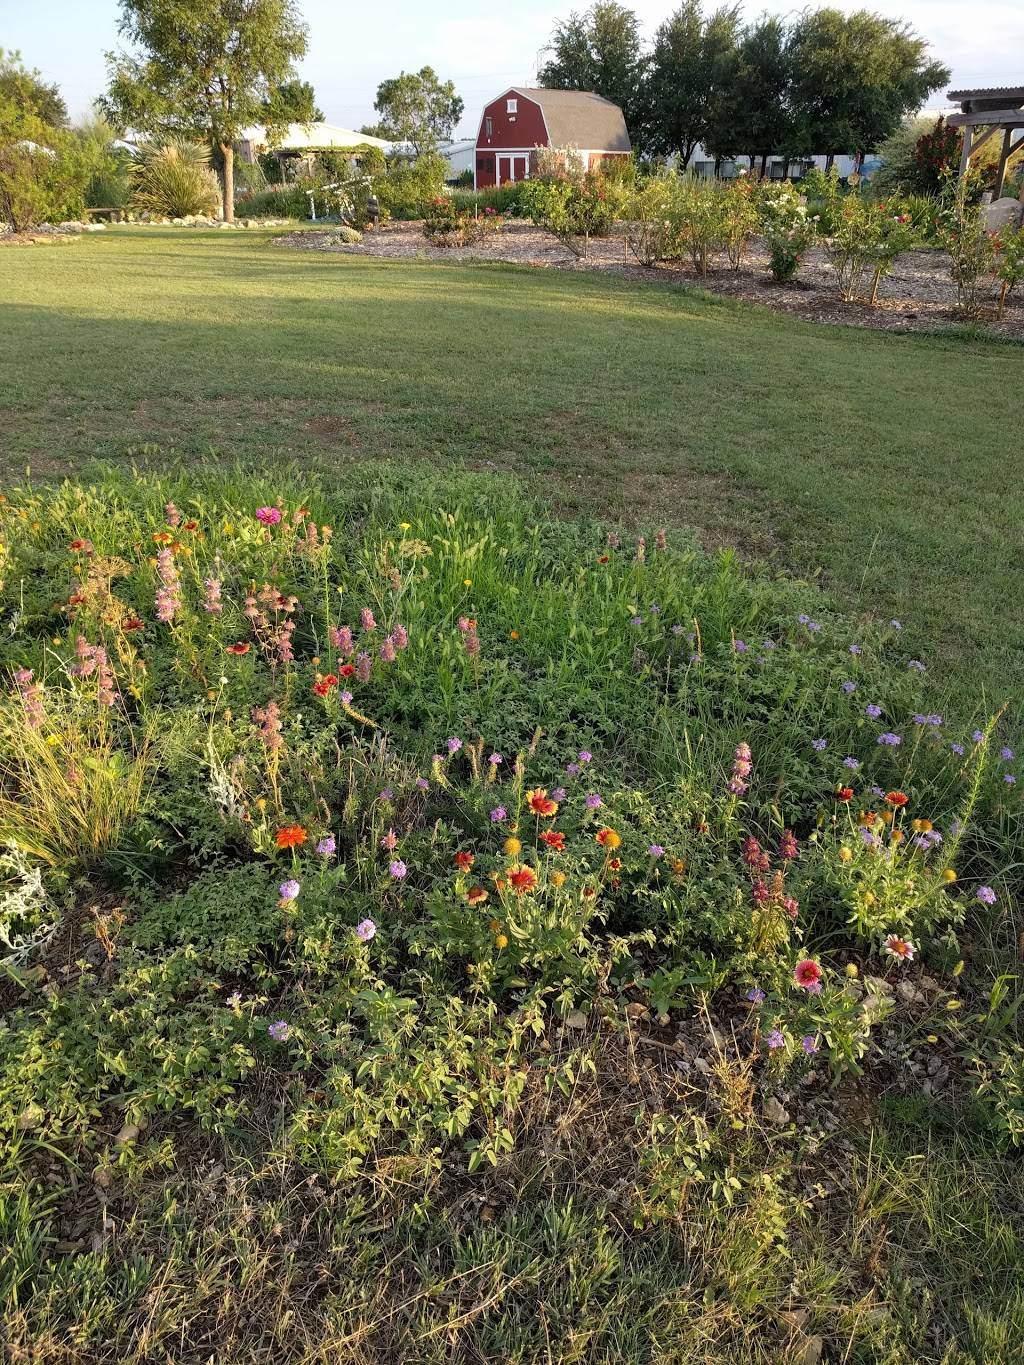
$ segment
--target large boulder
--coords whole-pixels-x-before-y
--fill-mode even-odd
[[[1003,197],[982,206],[982,212],[987,230],[991,232],[997,232],[1006,228],[1017,229],[1024,218],[1024,204],[1015,198]]]

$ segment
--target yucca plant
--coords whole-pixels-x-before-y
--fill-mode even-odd
[[[132,168],[133,187],[131,197],[131,208],[155,215],[177,217],[209,213],[215,210],[220,200],[218,184],[210,165],[210,151],[201,145],[182,140],[172,140],[142,152]]]

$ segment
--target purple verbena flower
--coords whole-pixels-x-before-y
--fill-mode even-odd
[[[997,897],[995,892],[990,886],[981,886],[977,892],[977,898],[983,903],[989,906],[995,904]]]
[[[355,931],[357,937],[364,943],[369,941],[376,935],[376,925],[372,919],[367,918],[357,925]]]
[[[766,998],[765,992],[759,988],[753,987],[747,994],[747,1000],[756,1005],[762,1004]]]
[[[827,747],[827,740],[824,738],[818,738],[814,740],[813,739],[811,747],[817,752],[823,752]]]
[[[878,737],[877,743],[882,746],[893,747],[899,746],[902,742],[901,736],[891,732],[886,732]]]
[[[500,805],[491,810],[490,815],[490,820],[494,823],[501,823],[507,819],[507,809]]]
[[[864,708],[864,712],[867,717],[872,719],[876,719],[880,717],[883,709],[879,704],[871,703]]]
[[[298,897],[300,890],[300,883],[294,879],[287,879],[279,885],[279,893],[281,901],[292,901]]]
[[[601,798],[598,794],[594,793],[588,795],[585,800],[586,809],[595,810],[601,807],[603,803]]]
[[[268,1026],[268,1034],[273,1041],[278,1042],[285,1042],[290,1037],[291,1027],[285,1020],[277,1020]]]
[[[785,1046],[785,1039],[784,1035],[779,1029],[775,1028],[770,1031],[766,1036],[765,1040],[769,1050],[777,1050]]]
[[[463,741],[459,738],[453,736],[448,738],[446,742],[446,747],[449,754],[453,755],[462,749],[463,745]]]
[[[319,841],[316,846],[316,852],[324,857],[332,857],[336,851],[336,838],[332,835],[328,835]]]
[[[393,860],[389,866],[389,871],[392,878],[400,880],[406,877],[407,873],[407,868],[404,862],[400,860]]]

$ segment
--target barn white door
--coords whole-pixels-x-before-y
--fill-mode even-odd
[[[497,170],[497,185],[513,182],[517,182],[528,178],[529,162],[529,153],[518,153],[504,154],[498,153],[496,162]]]

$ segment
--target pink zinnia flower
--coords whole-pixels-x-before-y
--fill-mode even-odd
[[[282,514],[279,508],[271,506],[265,506],[257,509],[255,513],[256,519],[266,526],[278,524],[282,518]]]

